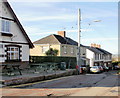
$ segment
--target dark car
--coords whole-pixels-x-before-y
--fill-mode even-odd
[[[115,70],[119,70],[120,68],[118,65],[114,65],[113,68]]]
[[[108,67],[104,65],[103,68],[103,70],[108,72],[109,71],[109,67]]]
[[[98,66],[100,70],[100,72],[103,72],[104,70],[102,66]]]

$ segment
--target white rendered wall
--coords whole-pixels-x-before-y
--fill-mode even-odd
[[[88,49],[86,49],[86,58],[90,59],[90,67],[92,67],[94,63],[94,52],[93,52]]]

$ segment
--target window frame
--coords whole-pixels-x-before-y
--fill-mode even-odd
[[[21,61],[21,59],[22,55],[20,54],[21,52],[20,48],[22,47],[18,45],[5,45],[6,49],[5,51],[6,53],[6,61],[5,59],[6,62],[13,61]],[[11,49],[11,48],[18,49],[18,51],[12,51],[14,52],[10,51]],[[14,59],[12,59],[11,54],[12,52],[14,56]],[[15,58],[15,54],[17,53],[18,57]],[[9,55],[10,52],[10,57]],[[10,49],[9,50],[9,48],[10,48]]]
[[[64,54],[67,54],[67,46],[64,46]]]
[[[42,46],[42,53],[46,53],[44,52],[48,51],[48,46]]]
[[[71,54],[75,53],[74,52],[74,47],[71,47]]]
[[[11,22],[8,20],[3,20],[2,18],[1,25],[1,32],[4,33],[11,34]]]
[[[10,47],[6,47],[8,48],[7,52],[8,58],[8,60],[19,60],[20,58],[20,56],[19,51],[20,51],[19,47],[12,46],[8,46]],[[9,54],[10,54],[10,55],[9,56]],[[12,54],[13,54],[13,55],[12,56]],[[17,55],[17,56],[16,57],[16,55]]]

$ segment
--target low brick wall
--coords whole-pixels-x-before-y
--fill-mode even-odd
[[[52,79],[66,76],[75,75],[76,74],[76,70],[74,69],[72,70],[71,70],[64,72],[56,73],[55,75],[55,73],[42,76],[32,77],[25,77],[8,80],[6,80],[2,83],[7,86],[13,85],[17,85],[22,84],[35,82],[40,81],[48,80]]]
[[[40,76],[36,77],[30,77],[18,78],[9,80],[5,80],[4,83],[4,85],[8,86],[11,85],[17,85],[21,84],[30,83],[38,81],[41,81],[45,79],[45,76]]]

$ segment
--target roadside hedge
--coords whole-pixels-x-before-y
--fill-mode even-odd
[[[30,63],[45,63],[49,62],[54,63],[59,63],[60,64],[62,62],[66,62],[66,64],[67,66],[65,67],[69,68],[75,68],[76,66],[76,57],[69,57],[55,56],[30,56],[30,61],[29,59]],[[69,66],[70,64],[70,67]]]

